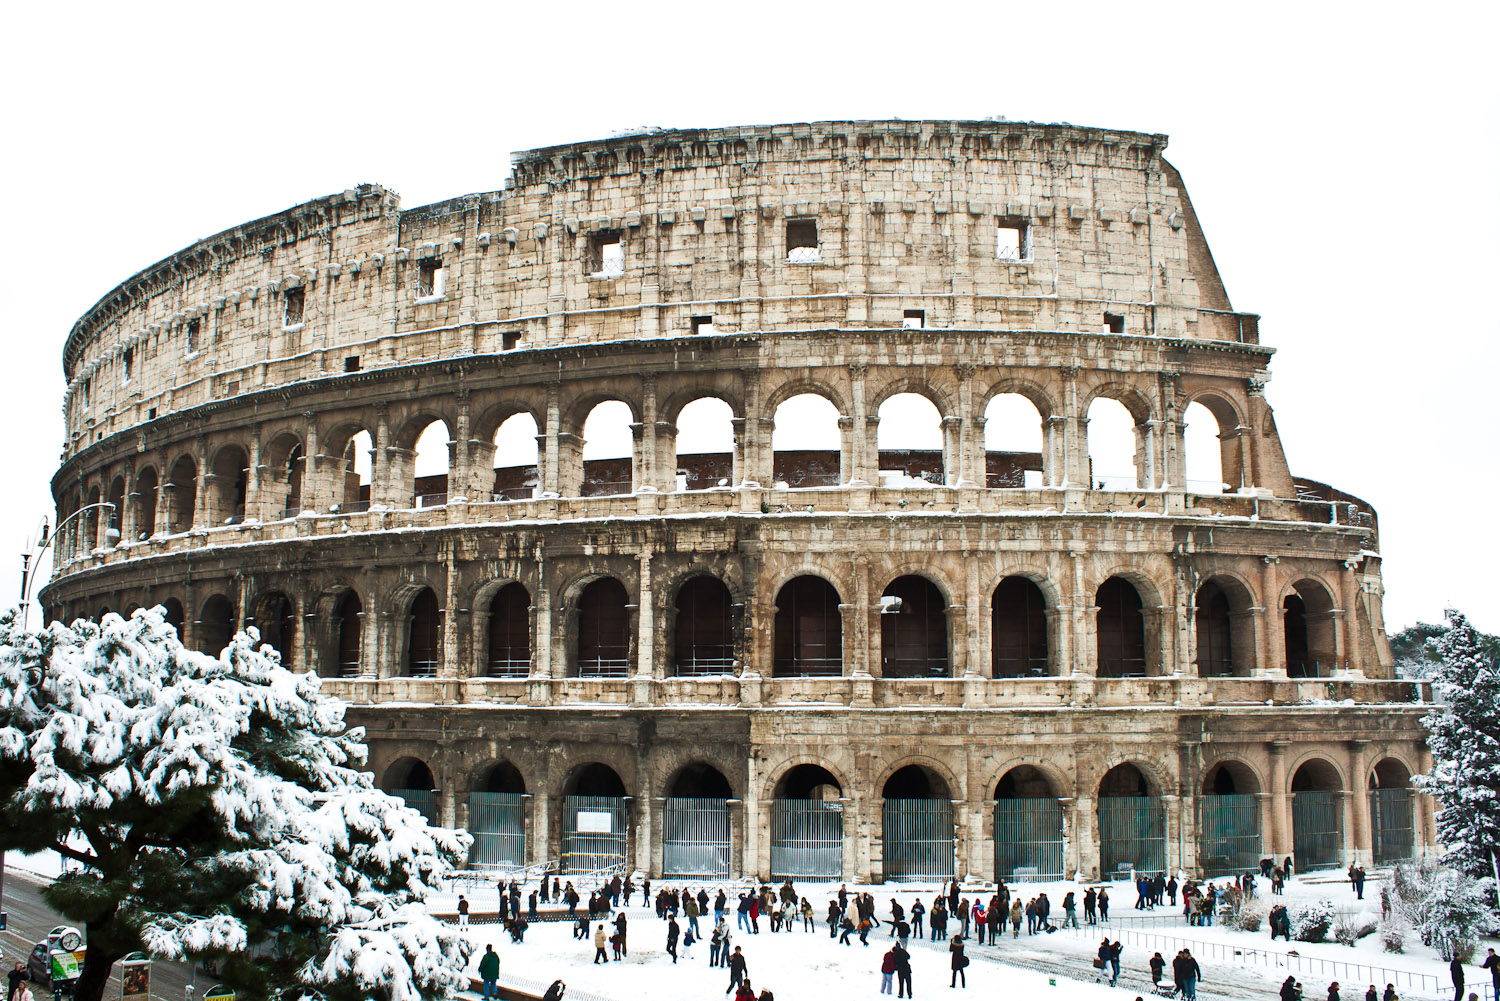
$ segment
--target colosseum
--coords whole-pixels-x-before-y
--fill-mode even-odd
[[[1255,315],[1233,309],[1164,136],[1053,124],[895,120],[649,132],[518,153],[502,189],[405,210],[392,190],[364,184],[210,236],[123,281],[77,321],[64,346],[66,442],[53,487],[59,520],[57,566],[42,601],[52,617],[86,617],[160,604],[189,645],[212,652],[249,624],[296,670],[316,671],[367,731],[372,774],[436,822],[473,831],[475,868],[554,862],[580,874],[622,865],[660,876],[848,879],[1106,877],[1132,869],[1225,873],[1291,855],[1300,869],[1389,862],[1433,845],[1433,805],[1408,780],[1431,765],[1419,721],[1431,693],[1395,677],[1383,625],[1377,518],[1367,503],[1289,470],[1267,395],[1270,356]],[[1206,429],[1214,481],[1188,480],[1190,428]],[[1107,425],[1125,447],[1100,455]]]

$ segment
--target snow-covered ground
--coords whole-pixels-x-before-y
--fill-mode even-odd
[[[1333,943],[1270,942],[1268,930],[1251,933],[1217,927],[1187,927],[1178,908],[1135,911],[1135,891],[1125,883],[1110,884],[1111,919],[1108,936],[1124,941],[1122,988],[1113,989],[1094,983],[1091,959],[1107,929],[1094,926],[1037,936],[1004,937],[997,947],[967,941],[969,989],[1067,1001],[1131,998],[1145,993],[1148,958],[1158,950],[1169,963],[1179,948],[1189,948],[1205,971],[1200,995],[1271,999],[1289,973],[1303,983],[1308,1001],[1323,998],[1330,981],[1339,980],[1344,998],[1359,1001],[1370,982],[1382,989],[1393,980],[1403,1001],[1452,997],[1447,964],[1411,935],[1404,955],[1385,953],[1377,936],[1368,936],[1352,948]],[[559,977],[568,983],[570,997],[686,1001],[722,996],[728,984],[727,970],[709,967],[706,939],[674,966],[665,951],[665,926],[637,893],[629,910],[629,956],[625,961],[593,966],[593,942],[575,940],[570,922],[534,922],[523,944],[514,944],[498,925],[471,925],[468,936],[477,946],[470,972],[474,975],[485,944],[493,944],[501,958],[502,982],[539,989]],[[729,914],[732,942],[742,948],[755,989],[771,989],[779,1001],[827,1000],[878,996],[880,960],[892,941],[884,925],[871,934],[869,947],[839,946],[821,921],[839,884],[798,883],[797,890],[814,904],[816,931],[772,934],[763,916],[759,936],[737,932]],[[1336,872],[1291,880],[1282,901],[1325,898],[1350,915],[1367,909],[1378,918],[1380,874],[1373,873],[1361,903]],[[945,943],[912,942],[913,989],[920,994],[949,985],[949,955]],[[919,895],[927,905],[939,890],[937,883],[848,887],[851,892],[872,892],[883,921],[893,895],[907,908]],[[1060,924],[1062,897],[1071,890],[1081,899],[1084,884],[1057,882],[1013,886],[1026,899],[1045,891],[1052,902],[1053,920]],[[477,915],[495,910],[493,887],[466,893]],[[433,902],[433,912],[452,911],[458,897],[455,891]],[[1489,988],[1486,972],[1470,969],[1470,988]],[[993,887],[965,886],[964,896],[988,899]],[[711,917],[699,920],[703,932],[711,929]]]

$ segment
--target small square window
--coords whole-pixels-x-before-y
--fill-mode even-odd
[[[508,351],[516,349],[519,345],[521,340],[521,333],[518,331],[504,331],[501,335],[501,346],[503,351]]]
[[[303,323],[305,305],[305,290],[302,288],[288,289],[284,295],[284,326],[294,326]]]
[[[148,420],[154,420],[157,415],[157,407],[152,407],[148,409]]]
[[[133,361],[134,355],[133,348],[126,348],[123,353],[122,357],[123,365],[123,381],[128,384],[131,380],[133,375]]]
[[[437,257],[423,259],[418,262],[418,275],[417,294],[420,299],[443,297],[445,290],[445,272],[442,259]]]
[[[925,327],[925,310],[909,310],[904,311],[903,316],[902,327],[909,329],[920,329]]]
[[[360,356],[346,356],[344,359],[344,373],[357,372],[361,370],[361,363]]]
[[[816,219],[793,219],[786,222],[787,259],[788,263],[813,263],[819,261],[819,243]]]
[[[199,337],[201,329],[201,324],[200,320],[195,319],[189,321],[186,326],[186,353],[190,355],[196,353],[199,349]]]
[[[587,258],[585,263],[591,277],[617,277],[624,274],[624,256],[623,233],[618,230],[600,230],[589,237]]]
[[[711,335],[715,333],[713,318],[710,314],[709,316],[694,316],[690,318],[690,327],[692,335]]]
[[[1029,227],[1024,221],[1015,219],[1002,219],[997,228],[996,257],[1000,260],[1019,262],[1030,260],[1031,252]]]
[[[1103,332],[1117,334],[1124,333],[1125,329],[1125,318],[1121,315],[1107,312],[1103,314]]]
[[[82,407],[87,410],[90,406],[91,386],[91,377],[83,379],[82,388]]]

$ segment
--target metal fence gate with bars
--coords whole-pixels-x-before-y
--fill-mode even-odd
[[[1414,817],[1410,790],[1398,788],[1378,788],[1370,790],[1370,814],[1372,822],[1373,860],[1376,865],[1383,865],[1412,858],[1414,853]]]
[[[663,818],[663,875],[669,877],[728,878],[731,872],[730,828],[728,804],[724,799],[701,798],[667,798],[665,804]]]
[[[843,877],[843,844],[844,816],[842,804],[820,800],[778,799],[771,803],[771,870],[774,878],[787,877],[837,879]]]
[[[1342,864],[1342,818],[1341,797],[1339,793],[1327,791],[1299,791],[1293,793],[1292,816],[1294,856],[1296,871],[1303,872],[1314,869],[1335,868]]]
[[[437,795],[435,791],[422,789],[393,789],[391,794],[401,798],[407,806],[419,812],[426,820],[430,826],[437,826]]]
[[[567,873],[591,872],[626,863],[628,843],[628,801],[622,797],[590,796],[566,796],[563,807],[562,868]]]
[[[885,799],[883,810],[883,833],[884,875],[887,880],[952,879],[955,870],[952,804],[946,799]]]
[[[503,869],[519,868],[526,864],[525,811],[526,795],[517,793],[474,792],[470,796],[468,829],[474,838],[470,856],[470,867],[481,869],[494,868]]]
[[[1258,868],[1261,853],[1260,806],[1254,794],[1203,795],[1198,801],[1198,865],[1208,877],[1222,876]]]
[[[994,813],[994,850],[996,878],[1014,882],[1060,879],[1064,877],[1063,859],[1064,823],[1061,803],[1056,799],[1037,798],[1002,800],[996,801]]]
[[[1098,800],[1101,878],[1105,878],[1134,869],[1138,873],[1164,872],[1166,867],[1165,816],[1161,801],[1152,797],[1102,797]]]

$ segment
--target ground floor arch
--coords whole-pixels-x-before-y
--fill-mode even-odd
[[[1130,873],[1158,873],[1166,871],[1166,813],[1161,799],[1144,772],[1133,764],[1124,763],[1111,768],[1100,782],[1098,795],[1100,870],[1101,878],[1129,878]]]
[[[1198,802],[1198,865],[1208,877],[1219,876],[1257,869],[1262,853],[1261,805],[1258,783],[1249,768],[1236,761],[1224,761],[1212,765],[1205,774]]]
[[[607,765],[595,762],[580,767],[565,784],[562,802],[561,849],[560,863],[565,873],[590,873],[627,865],[629,861],[630,835],[629,798],[624,784],[617,772]]]
[[[732,794],[730,783],[717,768],[702,762],[695,762],[681,768],[669,782],[662,815],[663,833],[661,870],[664,876],[709,879],[729,878],[732,867],[730,802]]]
[[[1022,765],[1010,769],[1001,777],[994,790],[994,829],[993,834],[995,879],[1016,882],[1065,878],[1065,819],[1061,801],[1052,783],[1044,772],[1034,766]]]
[[[1410,773],[1404,764],[1393,758],[1386,757],[1375,766],[1369,777],[1371,852],[1374,865],[1388,865],[1413,857],[1416,843],[1414,807]]]
[[[837,778],[824,767],[806,762],[789,769],[777,782],[770,806],[770,865],[772,878],[801,878],[838,879],[844,876],[844,813],[843,790]]]
[[[1343,861],[1343,783],[1337,769],[1325,759],[1314,757],[1301,764],[1294,773],[1291,781],[1293,852],[1295,870],[1300,872],[1339,867]]]
[[[438,791],[432,771],[425,761],[414,757],[405,757],[397,760],[387,767],[381,782],[382,789],[402,799],[406,805],[421,814],[429,825],[438,825]]]
[[[946,780],[929,767],[913,764],[897,769],[882,786],[882,826],[883,870],[886,880],[927,880],[952,878],[955,870],[954,846],[955,842],[951,793]]]
[[[286,594],[278,591],[263,594],[255,605],[254,624],[259,630],[262,643],[276,650],[283,665],[289,668],[293,666],[293,655],[297,634],[297,617],[294,604]]]
[[[229,643],[236,630],[235,608],[228,598],[221,594],[216,594],[209,597],[202,606],[197,623],[198,651],[217,657]]]
[[[492,764],[482,771],[469,798],[468,829],[474,838],[469,861],[470,867],[480,869],[512,869],[524,866],[527,860],[527,804],[529,800],[524,779],[513,763],[503,761]]]

